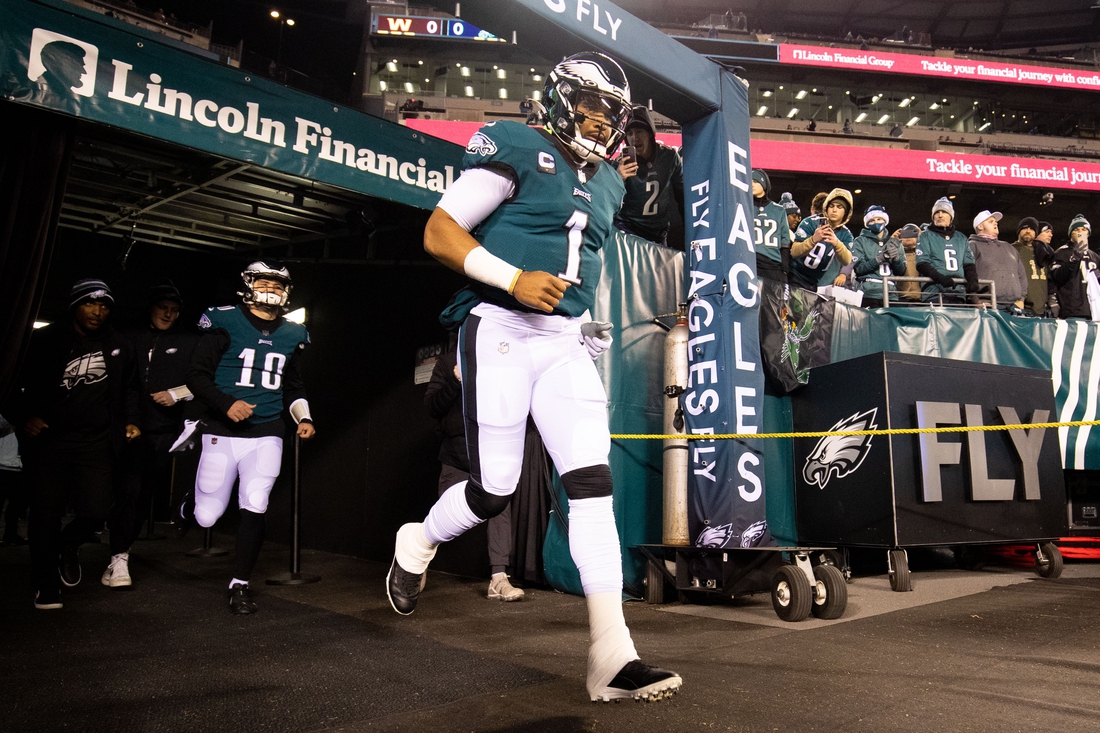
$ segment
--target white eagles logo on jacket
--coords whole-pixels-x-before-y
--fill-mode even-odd
[[[107,378],[107,366],[102,352],[98,351],[76,358],[68,363],[62,377],[61,385],[70,391],[79,383],[93,384]]]
[[[807,483],[823,489],[832,476],[844,478],[857,470],[869,452],[873,435],[846,436],[828,435],[821,438],[807,459],[803,471],[803,478]],[[831,428],[829,432],[841,432],[879,429],[875,421],[877,407],[870,410],[855,414],[840,421]]]
[[[498,149],[494,141],[487,136],[482,132],[478,130],[470,139],[466,147],[466,151],[470,153],[487,157],[497,152]]]

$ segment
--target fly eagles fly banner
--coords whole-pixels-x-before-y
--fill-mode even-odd
[[[689,272],[689,376],[683,399],[687,430],[697,435],[759,432],[763,411],[763,375],[759,355],[758,317],[759,295],[756,282],[749,153],[749,118],[746,86],[732,74],[610,3],[591,0],[514,0],[512,12],[502,13],[499,1],[467,0],[462,3],[463,16],[501,36],[509,38],[514,29],[521,44],[553,59],[580,50],[598,49],[619,61],[627,71],[635,104],[653,100],[658,111],[684,124],[685,229],[689,239],[686,268]],[[689,472],[689,531],[696,546],[747,547],[773,543],[766,523],[763,461],[755,441],[691,441]]]
[[[408,129],[293,90],[158,42],[154,34],[58,0],[0,0],[0,94],[7,100],[38,106],[227,157],[429,210],[457,174],[462,149]]]
[[[728,433],[748,434],[760,432],[764,379],[760,359],[758,317],[760,296],[756,279],[749,154],[749,120],[745,85],[730,73],[721,74],[722,110],[683,128],[686,155],[684,166],[688,286],[688,380],[682,398],[688,432],[699,436]],[[698,547],[751,547],[773,543],[767,527],[763,463],[756,440],[696,440],[690,443],[689,472],[689,533]]]

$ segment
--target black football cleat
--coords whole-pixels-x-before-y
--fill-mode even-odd
[[[79,559],[78,550],[75,548],[62,548],[59,558],[59,574],[62,581],[67,587],[74,587],[80,583],[82,576],[82,571]]]
[[[613,700],[626,699],[656,701],[676,693],[682,685],[682,678],[674,672],[647,665],[640,660],[635,660],[626,664],[605,688],[596,694],[594,701],[609,702]]]
[[[230,609],[233,614],[238,615],[249,615],[255,613],[258,609],[256,604],[252,599],[248,585],[237,583],[232,586],[227,592]]]
[[[424,573],[418,574],[407,572],[399,565],[395,556],[386,580],[387,596],[393,609],[401,615],[410,615],[415,610],[419,594],[423,586]]]
[[[195,501],[193,491],[188,491],[176,509],[172,517],[172,525],[176,538],[182,538],[186,536],[190,530],[196,523],[194,516]]]
[[[61,599],[60,589],[56,588],[42,589],[36,592],[34,604],[36,609],[43,610],[52,610],[64,608]]]

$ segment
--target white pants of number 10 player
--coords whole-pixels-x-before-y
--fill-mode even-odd
[[[680,686],[680,678],[671,672],[651,686],[637,681],[621,682],[623,668],[638,658],[623,616],[621,598],[623,583],[620,546],[612,506],[612,486],[608,460],[610,445],[606,395],[594,363],[580,340],[580,321],[573,318],[516,312],[485,303],[476,306],[460,330],[459,359],[471,478],[448,489],[435,504],[422,524],[406,524],[398,533],[394,565],[387,586],[391,602],[399,613],[412,613],[420,579],[439,544],[450,540],[505,509],[521,475],[526,418],[531,414],[569,496],[569,551],[578,569],[588,605],[591,643],[588,661],[587,689],[592,700],[622,697],[658,698]],[[406,588],[412,604],[401,605],[395,595],[402,593],[392,581],[395,572],[406,578]],[[619,694],[641,690],[609,689],[612,682],[647,690],[642,694]]]

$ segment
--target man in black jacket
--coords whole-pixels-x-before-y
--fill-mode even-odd
[[[124,444],[139,437],[138,387],[134,356],[129,343],[110,326],[108,318],[114,301],[110,289],[102,280],[86,279],[74,283],[69,296],[71,318],[34,332],[28,352],[22,378],[22,418],[25,458],[32,489],[29,535],[36,609],[61,609],[60,583],[73,587],[82,580],[77,548],[103,526],[112,503],[112,467]],[[62,531],[61,522],[67,503],[72,505],[76,516]]]
[[[1069,242],[1057,250],[1050,265],[1049,277],[1055,288],[1060,309],[1058,317],[1064,319],[1075,318],[1100,321],[1100,257],[1088,247],[1092,227],[1083,215],[1079,214],[1074,217],[1069,226]]]
[[[146,506],[167,488],[172,464],[169,450],[182,428],[182,403],[193,398],[186,386],[187,373],[198,336],[192,331],[182,327],[179,318],[183,297],[171,281],[165,281],[151,288],[148,300],[149,321],[146,326],[127,335],[134,351],[142,389],[140,400],[141,438],[127,447],[124,474],[117,479],[115,502],[109,522],[112,559],[100,581],[110,588],[128,587],[133,583],[128,568],[129,551],[140,530],[143,513],[140,508]]]

